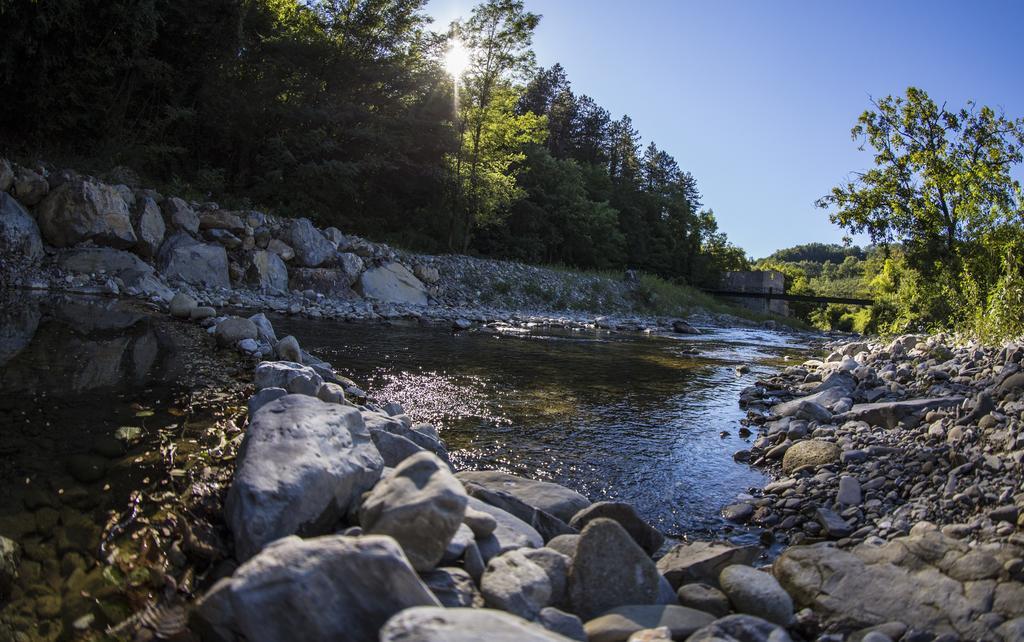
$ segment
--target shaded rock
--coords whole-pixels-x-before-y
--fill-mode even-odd
[[[357,296],[351,288],[351,283],[345,273],[341,270],[328,268],[294,268],[290,271],[289,284],[290,289],[298,291],[310,290],[334,298],[356,298]]]
[[[786,450],[782,464],[783,472],[788,474],[795,470],[804,466],[818,467],[836,462],[840,459],[841,450],[836,443],[815,439],[810,439],[796,442]]]
[[[230,288],[227,254],[224,248],[218,245],[201,243],[184,232],[177,232],[165,241],[161,247],[157,259],[157,267],[167,279],[178,279],[188,284],[206,287]]]
[[[554,483],[527,479],[499,471],[463,471],[455,475],[464,482],[472,482],[488,489],[508,493],[530,506],[546,512],[567,523],[571,520],[576,513],[590,505],[590,501],[579,493]]]
[[[177,197],[168,197],[160,204],[165,219],[165,223],[168,228],[175,231],[182,231],[193,235],[198,233],[200,224],[199,217],[185,201]]]
[[[40,231],[35,219],[23,208],[21,204],[6,192],[0,191],[0,253],[7,258],[16,258],[30,262],[38,261],[43,256],[43,245]]]
[[[540,548],[545,544],[539,533],[529,525],[508,512],[485,503],[470,496],[468,506],[478,511],[486,513],[495,519],[496,523],[495,531],[488,537],[479,539],[478,543],[479,551],[485,563],[495,556],[513,549],[526,547],[533,548]]]
[[[898,401],[856,404],[847,412],[834,418],[836,422],[855,421],[864,421],[872,425],[878,425],[893,429],[904,417],[917,413],[923,413],[934,409],[958,406],[964,401],[964,397],[954,396]]]
[[[329,382],[326,382],[319,387],[316,396],[323,401],[328,403],[347,404],[347,401],[344,389],[341,385]],[[384,465],[392,465],[387,463]],[[377,443],[375,438],[374,442]]]
[[[288,335],[276,343],[275,348],[275,353],[279,359],[296,363],[302,363],[302,356],[300,347],[297,340],[294,336]]]
[[[311,221],[305,218],[291,220],[289,231],[291,246],[295,253],[295,258],[300,265],[311,268],[317,267],[324,263],[335,255],[335,248],[316,228]]]
[[[838,491],[836,501],[841,504],[850,505],[860,505],[862,498],[861,487],[859,482],[856,477],[845,475],[840,478]]]
[[[277,361],[275,362],[262,362],[257,365],[254,374],[254,383],[257,390],[270,387],[276,387],[286,389],[289,393],[316,396],[323,382],[322,378],[311,368],[298,363]]]
[[[600,616],[585,623],[588,642],[625,642],[634,633],[641,630],[666,627],[671,631],[672,639],[683,640],[699,629],[710,624],[714,619],[711,615],[697,610],[681,606],[669,605],[627,605],[612,609]]]
[[[18,576],[18,569],[21,555],[19,545],[13,540],[6,537],[0,536],[0,599],[4,599],[8,596],[13,585]]]
[[[216,329],[214,334],[218,344],[223,347],[232,347],[236,345],[241,341],[245,339],[251,339],[255,340],[258,336],[258,330],[255,324],[247,318],[233,316],[225,319],[216,325]]]
[[[619,523],[608,518],[598,517],[588,523],[582,532],[569,574],[568,593],[572,610],[585,620],[590,619],[612,608],[625,605],[654,604],[658,601],[660,576],[654,563]]]
[[[275,253],[265,250],[256,250],[253,254],[251,263],[246,273],[247,282],[261,292],[276,293],[282,293],[287,292],[289,285],[289,279],[287,267],[280,257]]]
[[[793,603],[791,598],[774,577],[767,573],[744,565],[731,565],[723,569],[719,578],[719,583],[723,591],[738,612],[754,615],[784,627],[788,626],[793,616]]]
[[[493,558],[489,561],[481,579],[480,586],[481,592],[488,606],[508,612],[528,620],[534,620],[542,608],[551,604],[552,586],[547,574],[541,567],[527,558],[521,549],[516,549]]]
[[[240,566],[231,577],[218,582],[197,604],[198,617],[225,638],[229,632],[240,634],[249,642],[278,642],[286,640],[301,640],[305,642],[333,642],[340,640],[375,642],[380,628],[395,614],[415,606],[438,606],[438,601],[413,571],[396,542],[388,537],[368,535],[360,537],[328,536],[305,540],[292,536],[273,542],[257,555]]]
[[[150,259],[155,257],[164,239],[166,232],[166,225],[160,207],[154,199],[149,197],[142,197],[136,201],[136,204],[132,211],[131,219],[138,240],[133,249],[136,253],[145,258]]]
[[[414,275],[421,281],[428,284],[436,284],[440,279],[440,275],[439,270],[435,267],[429,266],[422,264],[418,264],[414,266]]]
[[[709,542],[678,543],[657,561],[657,569],[669,581],[673,588],[678,589],[681,585],[700,581],[717,587],[719,575],[724,568],[733,564],[751,564],[760,555],[760,549],[755,546],[736,546],[727,543]]]
[[[131,249],[138,241],[132,225],[128,205],[120,193],[113,187],[85,180],[77,180],[61,184],[41,202],[35,212],[43,238],[50,244],[57,247],[68,247],[90,239],[98,244],[121,249]]]
[[[364,260],[355,254],[346,252],[337,253],[337,258],[339,277],[350,287],[355,284],[364,268]]]
[[[478,608],[483,606],[483,599],[469,574],[461,568],[445,567],[422,573],[420,577],[442,606],[449,608],[474,607]]]
[[[16,169],[13,176],[13,194],[23,204],[30,207],[36,205],[42,201],[49,191],[49,184],[44,176],[28,168],[21,167]]]
[[[792,638],[784,628],[752,615],[744,614],[736,614],[719,619],[693,633],[690,637],[686,638],[687,642],[792,642]]]
[[[465,513],[463,523],[467,525],[472,531],[475,537],[484,538],[489,536],[493,533],[497,526],[497,522],[495,518],[488,514],[474,509],[467,506],[466,515]]]
[[[12,187],[14,180],[14,174],[13,169],[9,161],[4,158],[0,158],[0,192],[7,192]]]
[[[542,538],[547,541],[558,535],[575,533],[577,531],[553,516],[529,505],[510,494],[485,488],[474,483],[463,481],[464,485],[470,496],[507,511],[535,528]]]
[[[478,609],[410,608],[392,618],[380,631],[380,642],[479,642],[483,640],[490,642],[565,642],[570,639],[510,614],[491,609]]]
[[[825,532],[829,537],[837,539],[849,536],[854,530],[847,521],[834,512],[823,507],[818,507],[815,511],[815,519],[821,525]]]
[[[249,400],[247,404],[248,413],[251,418],[258,410],[267,404],[288,394],[288,391],[283,388],[273,387],[267,387],[256,392]]]
[[[259,313],[249,317],[249,320],[255,324],[258,330],[258,339],[262,342],[272,345],[276,344],[278,340],[275,332],[271,323],[264,313]],[[301,364],[301,361],[296,362]]]
[[[726,615],[731,611],[728,597],[718,589],[710,585],[702,583],[685,584],[678,589],[677,596],[680,605],[699,610],[710,614],[715,617],[721,617]]]
[[[385,466],[394,467],[406,459],[425,450],[407,438],[382,430],[371,430],[371,436],[375,445],[382,456]]]
[[[199,216],[199,228],[203,230],[218,229],[222,229],[237,233],[244,232],[246,223],[243,220],[237,213],[226,210],[211,210],[202,212]]]
[[[365,297],[385,302],[406,304],[423,306],[427,304],[428,300],[425,286],[404,266],[396,262],[390,262],[377,267],[371,268],[362,273],[357,284],[357,291]]]
[[[252,416],[239,453],[235,472],[225,503],[226,520],[234,535],[237,557],[242,560],[252,556],[269,541],[294,533],[311,535],[325,532],[358,502],[361,494],[376,484],[384,464],[371,441],[358,411],[344,406],[324,403],[313,397],[291,394],[266,404]]]
[[[580,511],[572,517],[569,525],[578,530],[583,530],[587,524],[598,518],[607,518],[612,519],[619,523],[630,535],[648,554],[652,555],[660,548],[664,541],[664,536],[658,531],[642,520],[631,505],[623,502],[603,501],[595,503]]]
[[[579,642],[587,642],[587,638],[582,621],[576,616],[553,607],[545,607],[540,612],[536,620],[538,624],[542,625],[545,629]]]
[[[408,458],[397,465],[392,473],[378,483],[364,500],[359,512],[359,521],[365,532],[390,535],[399,542],[414,568],[424,571],[432,569],[441,559],[449,542],[462,522],[468,499],[462,486],[443,462],[431,453],[423,452]]]
[[[99,247],[84,247],[62,251],[58,259],[58,265],[68,271],[84,274],[104,274],[121,279],[127,288],[133,288],[145,294],[158,297],[163,300],[172,300],[173,292],[157,278],[154,268],[143,261],[136,255],[126,251]]]

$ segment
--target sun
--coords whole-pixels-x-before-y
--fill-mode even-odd
[[[470,62],[469,52],[458,39],[453,39],[450,44],[445,56],[445,70],[452,76],[456,78],[460,77],[468,67]]]

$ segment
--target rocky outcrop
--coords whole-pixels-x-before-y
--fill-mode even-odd
[[[231,577],[215,584],[197,604],[198,615],[211,634],[226,639],[237,633],[249,642],[280,642],[286,640],[301,640],[305,642],[335,642],[340,639],[358,642],[377,642],[379,631],[391,617],[412,607],[439,606],[438,602],[412,569],[397,543],[389,537],[371,535],[359,537],[329,536],[305,540],[293,536],[278,540],[238,568]]]
[[[291,534],[321,534],[329,531],[343,515],[356,506],[362,493],[373,487],[380,475],[384,463],[372,443],[358,411],[344,406],[325,403],[314,397],[292,394],[266,404],[251,418],[225,505],[227,521],[235,537],[237,557],[244,560],[252,556],[270,541]]]
[[[391,262],[377,267],[371,268],[362,273],[357,284],[357,290],[362,296],[384,302],[408,304],[422,306],[427,304],[428,300],[426,289],[422,283],[409,270],[399,263]]]
[[[183,232],[178,232],[166,240],[159,252],[157,264],[162,274],[169,279],[177,279],[188,284],[211,288],[230,288],[227,254],[222,246],[202,243]]]
[[[47,243],[56,247],[67,247],[89,240],[101,245],[122,249],[131,249],[139,241],[132,225],[129,208],[121,193],[113,187],[83,179],[63,183],[47,195],[38,206],[36,214],[43,237]]]

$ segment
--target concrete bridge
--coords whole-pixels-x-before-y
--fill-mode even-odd
[[[868,299],[787,294],[785,290],[785,277],[783,273],[775,270],[727,272],[719,288],[705,289],[706,293],[731,299],[739,305],[762,312],[768,312],[789,317],[789,301],[817,303],[824,304],[833,303],[851,305],[872,305],[873,301]]]

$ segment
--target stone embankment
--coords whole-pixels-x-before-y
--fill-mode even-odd
[[[335,227],[319,228],[306,218],[282,218],[251,210],[227,210],[212,202],[195,202],[147,189],[45,167],[20,167],[0,158],[0,286],[137,297],[168,303],[175,292],[185,293],[206,307],[235,306],[317,318],[361,320],[409,319],[453,325],[462,329],[489,322],[580,327],[587,325],[626,330],[694,331],[678,319],[655,319],[643,313],[632,282],[462,256],[427,256],[408,253],[343,232]],[[711,316],[700,312],[700,323],[714,322]],[[730,317],[727,323],[747,323]]]

